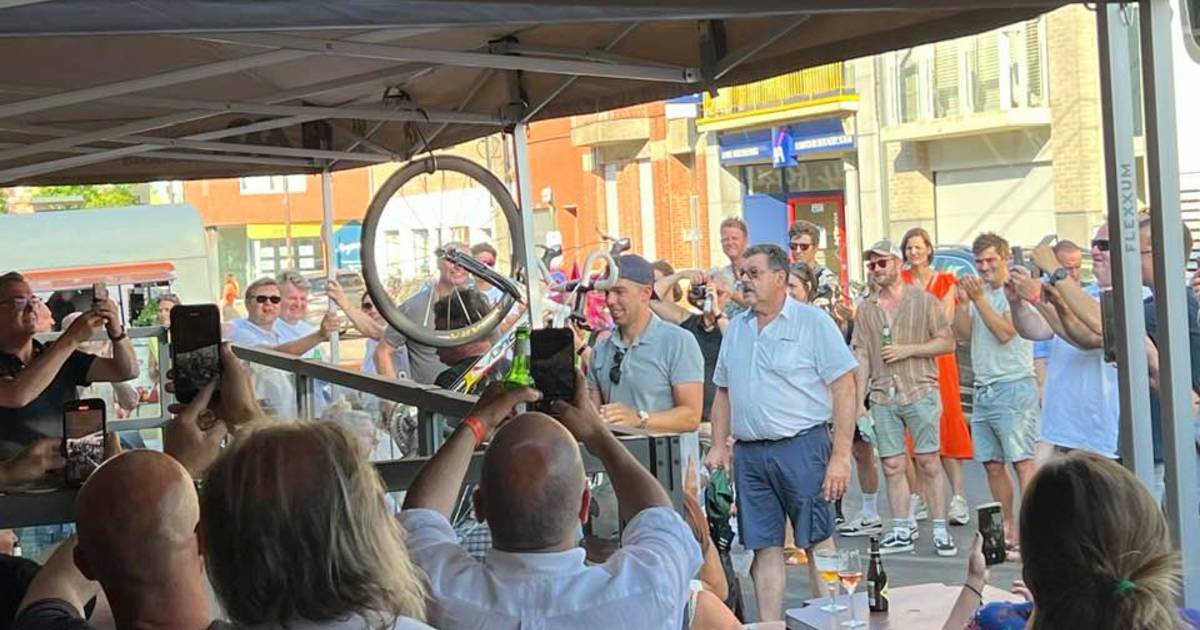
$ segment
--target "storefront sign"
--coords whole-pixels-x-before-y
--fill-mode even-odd
[[[720,162],[727,166],[763,163],[770,163],[779,168],[797,165],[797,161],[809,155],[832,153],[849,150],[855,147],[855,139],[846,133],[843,119],[838,116],[802,121],[775,128],[723,133],[719,134]]]

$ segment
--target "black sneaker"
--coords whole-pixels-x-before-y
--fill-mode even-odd
[[[881,541],[879,546],[881,554],[885,555],[908,552],[914,551],[915,547],[913,540],[907,529],[892,529]]]
[[[948,532],[935,530],[933,536],[933,544],[935,552],[938,556],[947,557],[951,557],[957,555],[957,549],[953,538]]]

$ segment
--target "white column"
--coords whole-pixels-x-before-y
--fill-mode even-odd
[[[620,233],[620,223],[617,178],[617,164],[607,163],[604,166],[604,188],[606,219],[605,229],[608,234],[618,238],[624,236]]]
[[[843,213],[845,218],[846,250],[848,278],[852,281],[864,281],[864,268],[861,263],[863,248],[863,230],[862,209],[859,180],[859,170],[854,154],[849,154],[842,159],[844,174],[844,202]]]
[[[516,178],[515,187],[518,192],[522,223],[523,238],[525,245],[522,255],[527,273],[527,295],[531,328],[537,328],[542,320],[542,311],[541,302],[543,293],[539,274],[539,268],[534,239],[534,200],[532,192],[529,165],[527,139],[527,124],[521,123],[515,125],[513,133],[516,169]]]
[[[332,177],[329,169],[322,170],[321,180],[323,211],[323,218],[321,234],[324,254],[325,258],[324,262],[328,280],[336,279],[336,271],[334,267],[335,259],[333,247],[333,216],[332,193]],[[331,351],[329,357],[329,362],[335,364],[339,363],[340,351],[340,334],[336,330],[330,337]],[[329,299],[329,310],[336,313],[336,305]]]
[[[656,246],[656,213],[654,201],[654,184],[652,166],[650,159],[642,159],[638,161],[641,228],[641,255],[646,259],[652,262],[657,259]]]

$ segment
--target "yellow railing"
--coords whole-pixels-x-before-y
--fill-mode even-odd
[[[798,71],[747,84],[720,89],[716,98],[705,93],[703,105],[703,118],[710,119],[739,114],[750,111],[790,105],[802,106],[810,101],[854,94],[854,86],[847,80],[845,64],[838,62]]]

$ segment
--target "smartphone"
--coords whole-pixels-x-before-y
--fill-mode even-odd
[[[102,462],[106,429],[106,407],[103,400],[94,398],[67,402],[63,407],[62,452],[66,462],[65,470],[66,484],[71,487],[79,487]]]
[[[1113,364],[1117,364],[1118,326],[1116,320],[1116,304],[1113,289],[1101,289],[1100,300],[1102,320],[1103,357],[1104,361]]]
[[[992,502],[978,506],[978,526],[983,538],[983,553],[986,565],[990,566],[1003,563],[1007,554],[1005,544],[1005,539],[1002,509],[1000,503]]]
[[[210,383],[219,381],[222,371],[220,355],[221,334],[219,309],[215,304],[179,305],[170,311],[170,331],[172,362],[174,373],[175,396],[178,401],[185,404],[191,402],[203,387]]]
[[[92,288],[93,296],[93,302],[101,302],[109,300],[109,292],[105,283],[94,283]]]
[[[547,411],[553,401],[559,400],[573,402],[575,395],[575,360],[574,333],[568,328],[545,328],[532,331],[530,340],[531,370],[535,385],[544,397],[533,407],[542,411]]]

